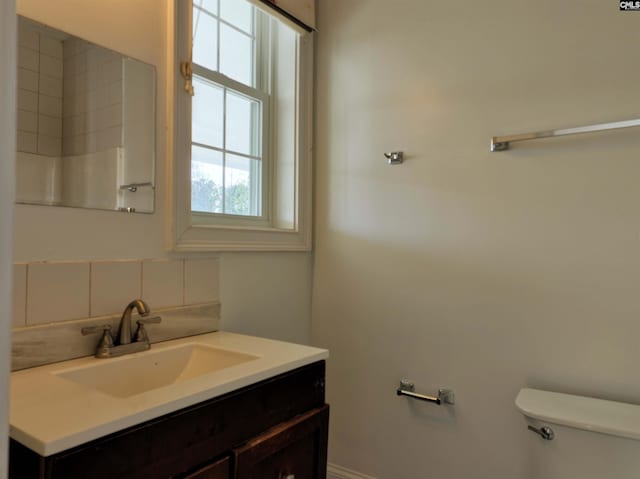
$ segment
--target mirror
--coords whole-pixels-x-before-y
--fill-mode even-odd
[[[129,212],[152,213],[154,209],[155,169],[155,130],[156,74],[153,66],[19,16],[18,39],[18,90],[17,94],[18,120],[16,169],[16,199],[17,203],[114,210]]]

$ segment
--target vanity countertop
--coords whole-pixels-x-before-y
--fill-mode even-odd
[[[82,358],[15,372],[11,374],[10,415],[10,437],[43,456],[48,456],[115,432],[164,415],[329,357],[328,350],[225,332],[216,332],[202,335],[153,344],[150,352],[144,352],[111,359]],[[125,361],[130,358],[186,345],[209,347],[254,356],[252,360],[126,397],[112,396],[92,387],[64,378],[62,374],[96,365],[123,362],[122,374],[126,374]]]

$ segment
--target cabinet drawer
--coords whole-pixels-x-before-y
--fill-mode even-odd
[[[230,479],[230,474],[231,470],[229,457],[226,457],[220,460],[201,468],[194,472],[180,478],[181,479]]]
[[[250,441],[243,446],[234,450],[235,464],[235,479],[326,479],[326,465],[329,407],[325,405],[279,425]]]

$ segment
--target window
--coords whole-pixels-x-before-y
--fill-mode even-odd
[[[297,250],[310,248],[311,65],[312,35],[296,31],[245,0],[177,0],[177,64],[183,63],[176,85],[176,146],[174,163],[176,180],[175,243],[176,250]]]
[[[192,63],[194,95],[192,99],[191,182],[191,212],[206,214],[238,215],[263,218],[264,193],[268,190],[263,183],[263,165],[267,162],[263,153],[269,98],[261,76],[258,61],[268,55],[263,37],[258,38],[258,31],[269,29],[268,16],[243,0],[194,0],[192,13],[193,53]]]

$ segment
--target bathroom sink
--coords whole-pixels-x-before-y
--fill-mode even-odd
[[[155,351],[154,350],[111,359],[96,359],[94,363],[76,368],[64,370],[53,373],[57,376],[114,397],[125,398],[181,382],[257,359],[260,357],[252,355],[196,343],[192,343]]]
[[[259,382],[327,358],[329,354],[326,350],[284,342],[218,331],[195,336],[156,343],[147,351],[106,359],[87,357],[16,371],[11,374],[10,433],[12,438],[37,453],[46,457],[116,432],[255,384]]]

